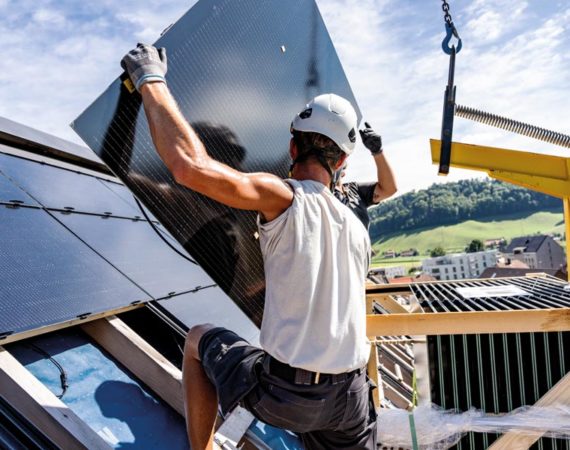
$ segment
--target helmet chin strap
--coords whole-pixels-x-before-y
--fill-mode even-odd
[[[315,156],[317,160],[325,169],[329,175],[331,180],[329,187],[332,191],[334,184],[335,178],[333,172],[328,163],[327,158],[323,154],[323,150],[316,147],[314,147],[309,150],[305,152],[294,160],[290,166],[289,171],[289,177],[291,177],[294,166],[298,163],[305,161],[311,155]]]

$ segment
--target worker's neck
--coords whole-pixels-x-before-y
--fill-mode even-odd
[[[292,172],[292,178],[301,181],[306,180],[310,180],[317,181],[328,187],[330,186],[331,180],[330,176],[324,167],[323,167],[317,162],[307,161],[307,162],[295,165]]]

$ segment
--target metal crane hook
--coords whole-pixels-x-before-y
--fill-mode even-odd
[[[459,53],[462,48],[462,41],[457,31],[457,30],[453,24],[453,22],[449,23],[446,22],[445,25],[446,32],[446,36],[442,42],[442,49],[446,54],[451,55],[452,49],[454,46],[449,45],[452,38],[454,37],[458,40],[457,45],[455,49],[455,54]]]

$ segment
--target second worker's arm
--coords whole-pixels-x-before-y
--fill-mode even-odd
[[[371,153],[375,162],[377,175],[377,182],[373,196],[373,203],[377,203],[394,195],[397,191],[397,187],[394,175],[392,169],[383,152],[382,141],[381,136],[373,131],[369,123],[365,122],[366,129],[360,131],[363,143]]]

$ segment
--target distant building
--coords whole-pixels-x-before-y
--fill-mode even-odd
[[[410,257],[418,255],[420,253],[416,250],[418,249],[411,248],[411,249],[403,251],[400,254],[401,257]]]
[[[488,239],[483,242],[485,248],[496,248],[502,246],[505,242],[506,241],[502,238],[497,238],[493,239]]]
[[[377,276],[383,276],[387,278],[392,278],[405,276],[407,272],[405,266],[395,266],[391,267],[376,268],[369,270],[369,274]]]
[[[393,250],[387,250],[382,253],[383,258],[395,258],[397,255],[395,251]]]
[[[495,266],[497,262],[497,250],[489,250],[480,252],[470,253],[453,254],[426,259],[422,261],[422,269],[425,274],[433,276],[436,280],[451,280],[471,278],[477,278],[486,268]]]
[[[405,284],[412,283],[427,282],[436,281],[435,277],[425,274],[417,274],[419,275],[390,278],[388,280],[388,284]]]
[[[504,253],[507,259],[523,261],[530,269],[560,269],[566,262],[564,250],[552,237],[544,235],[537,236],[515,237],[506,248]]]

